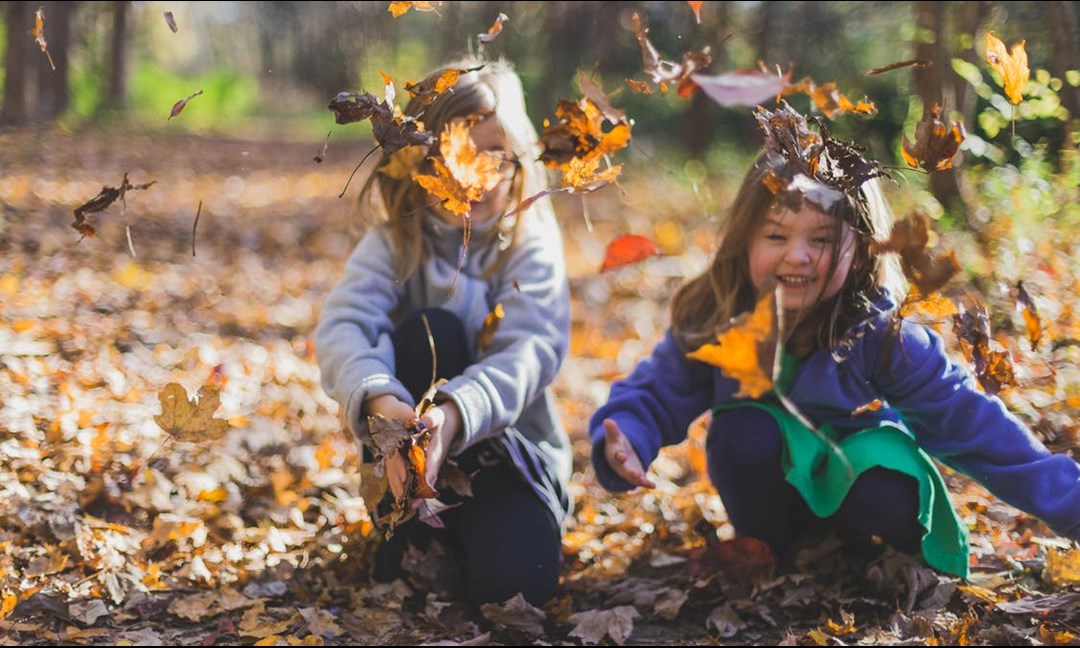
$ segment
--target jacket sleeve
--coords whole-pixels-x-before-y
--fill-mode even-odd
[[[609,491],[626,491],[633,487],[615,473],[605,458],[605,434],[603,420],[612,418],[634,447],[645,469],[655,460],[662,446],[677,444],[686,438],[690,424],[712,404],[714,372],[710,366],[686,358],[669,331],[648,358],[639,363],[628,377],[613,384],[608,401],[591,417],[592,463],[599,482]]]
[[[522,239],[504,266],[491,281],[490,308],[501,303],[504,314],[487,348],[479,351],[477,361],[440,388],[438,396],[453,400],[461,412],[463,428],[450,448],[450,454],[455,455],[483,439],[499,434],[517,422],[525,409],[541,394],[554,378],[568,351],[570,307],[561,236],[553,215],[544,214],[524,228]]]
[[[343,407],[348,426],[363,440],[367,434],[367,426],[361,415],[363,403],[374,397],[391,394],[409,404],[413,398],[395,376],[395,360],[391,335],[393,325],[390,314],[397,304],[399,297],[393,275],[393,263],[388,242],[380,231],[371,231],[359,243],[347,261],[344,276],[325,300],[314,335],[315,348],[320,369],[323,389]]]
[[[1002,401],[979,390],[969,374],[949,360],[940,337],[922,325],[904,321],[901,326],[899,339],[887,356],[886,367],[879,374],[879,386],[892,406],[896,407],[913,430],[920,446],[943,462],[975,479],[1002,500],[1041,519],[1062,536],[1080,540],[1080,465],[1068,456],[1052,454],[1005,406]]]

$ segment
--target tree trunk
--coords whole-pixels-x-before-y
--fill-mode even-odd
[[[988,14],[990,4],[984,0],[965,0],[957,7],[955,34],[963,37],[965,45],[961,51],[957,53],[958,57],[979,67],[984,66],[975,47],[976,38]],[[974,121],[977,96],[964,79],[952,71],[950,78],[952,82],[955,101],[955,109],[962,114],[964,125],[971,125]]]
[[[717,117],[719,110],[715,102],[699,90],[695,92],[684,119],[684,142],[691,157],[700,158],[708,149],[714,137]],[[706,74],[716,74],[715,70],[726,71],[728,67],[727,51],[722,42],[727,35],[724,30],[731,31],[729,2],[718,2],[703,6],[700,29],[701,33],[717,35],[711,40],[714,44],[711,50],[713,60],[712,71]]]
[[[30,59],[37,47],[31,38],[26,35],[26,30],[33,26],[35,8],[32,2],[7,2],[5,14],[6,31],[5,68],[3,104],[0,114],[0,123],[9,124],[19,124],[27,121],[29,110],[28,77],[32,68]]]
[[[111,108],[123,108],[128,102],[128,45],[130,40],[131,14],[131,2],[126,0],[113,1],[113,28],[110,55],[109,84],[108,88],[107,101]]]
[[[38,95],[33,117],[37,121],[52,120],[62,115],[67,109],[70,103],[69,74],[69,59],[71,14],[74,2],[63,0],[54,2],[46,2],[41,5],[44,9],[45,23],[45,35],[50,56],[55,66],[55,70],[47,63],[37,66],[37,79]]]
[[[1077,19],[1072,2],[1051,1],[1042,3],[1046,12],[1052,45],[1052,55],[1051,66],[1054,76],[1058,77],[1063,83],[1059,94],[1062,104],[1069,111],[1069,117],[1065,124],[1063,147],[1072,146],[1072,131],[1080,116],[1080,88],[1069,85],[1065,79],[1066,71],[1080,69],[1080,57],[1078,53]]]

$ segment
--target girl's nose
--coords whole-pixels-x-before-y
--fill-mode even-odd
[[[794,264],[803,264],[811,262],[811,252],[810,247],[806,242],[794,240],[785,249],[783,257],[785,261]]]

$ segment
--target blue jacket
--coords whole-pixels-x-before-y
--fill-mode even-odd
[[[1080,540],[1080,465],[1068,456],[1052,454],[998,399],[979,390],[970,374],[950,360],[940,337],[925,326],[903,319],[898,333],[891,331],[895,315],[890,301],[879,301],[877,312],[852,330],[847,348],[817,351],[804,359],[786,395],[816,424],[831,424],[841,435],[872,427],[883,421],[894,421],[910,432],[918,445],[937,460],[975,479],[1002,500],[1045,521],[1059,535]],[[626,491],[632,486],[613,472],[605,459],[603,419],[613,418],[633,445],[644,467],[650,465],[662,446],[677,444],[685,439],[689,425],[701,414],[715,405],[733,401],[738,384],[710,365],[687,359],[669,331],[649,358],[639,363],[631,375],[613,385],[608,402],[591,417],[592,459],[599,482],[610,491]],[[884,407],[852,418],[854,409],[881,398]]]

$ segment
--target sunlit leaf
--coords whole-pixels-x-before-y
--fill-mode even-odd
[[[35,22],[34,27],[26,32],[32,36],[41,50],[46,56],[51,69],[55,71],[56,67],[52,58],[48,50],[44,32],[44,6],[39,6],[35,13]]]
[[[440,138],[440,148],[441,158],[432,158],[436,174],[432,175],[419,174],[414,176],[415,181],[432,195],[443,200],[443,206],[454,214],[465,215],[470,211],[472,202],[479,202],[487,192],[499,184],[504,178],[499,169],[503,161],[500,157],[478,150],[469,133],[471,128],[462,120],[456,120],[447,125]]]
[[[1005,44],[991,33],[987,32],[986,37],[986,54],[988,62],[1001,78],[1008,100],[1015,105],[1019,104],[1023,99],[1023,89],[1030,77],[1030,73],[1024,39],[1017,43],[1007,53]]]
[[[177,383],[169,383],[158,393],[163,413],[154,417],[155,422],[168,434],[180,441],[191,442],[219,440],[228,429],[227,421],[212,417],[221,402],[217,389],[204,387],[200,389],[196,399],[189,400],[186,390]]]
[[[167,119],[167,121],[180,114],[186,106],[190,100],[199,95],[203,94],[203,90],[199,89],[197,92],[187,97],[176,102],[173,106]]]
[[[951,127],[941,120],[941,107],[936,104],[930,108],[916,128],[916,139],[913,144],[904,135],[901,153],[906,163],[913,167],[933,171],[951,168],[953,159],[966,135],[962,122],[954,122]]]
[[[1025,324],[1027,336],[1033,350],[1037,349],[1042,337],[1043,327],[1034,301],[1024,286],[1023,281],[1019,281],[1017,285],[1018,294],[1017,297],[1017,306],[1020,307]]]
[[[415,1],[401,0],[394,0],[389,3],[388,10],[395,18],[399,17],[414,8],[417,12],[433,12],[438,14],[438,8],[442,5],[442,1],[437,1],[419,0]]]
[[[622,235],[610,242],[606,248],[605,257],[601,268],[601,272],[629,265],[659,254],[658,250],[650,239],[639,235]]]
[[[478,34],[477,38],[480,43],[485,44],[494,41],[503,30],[503,24],[509,20],[509,17],[504,13],[499,13],[492,25],[489,28],[486,33]]]
[[[571,158],[566,164],[562,165],[563,171],[561,182],[563,186],[584,192],[588,192],[617,180],[621,172],[621,165],[616,165],[603,170],[598,170],[601,158],[596,156],[585,159],[577,158]]]
[[[701,23],[701,18],[700,13],[703,3],[702,1],[698,0],[687,0],[687,3],[691,8],[695,16],[696,23],[700,25]]]
[[[605,113],[588,97],[575,102],[560,100],[556,109],[557,122],[553,124],[545,120],[540,140],[544,150],[540,158],[547,166],[563,168],[575,157],[580,161],[603,155],[612,154],[626,147],[631,137],[631,124],[626,121],[619,121],[610,126],[609,130],[604,131]],[[610,111],[617,112],[612,107]]]
[[[490,346],[502,320],[505,316],[505,310],[500,302],[491,310],[485,318],[484,322],[477,336],[477,348],[482,351],[487,350]]]
[[[877,115],[877,108],[873,103],[865,100],[854,102],[838,91],[836,83],[832,82],[817,84],[813,79],[805,78],[797,84],[785,89],[785,94],[800,92],[804,93],[810,98],[817,109],[829,119],[834,119],[842,114]]]
[[[410,178],[419,168],[422,162],[427,155],[429,149],[425,146],[409,146],[396,151],[388,157],[388,161],[377,170],[390,178],[399,179]]]
[[[686,357],[720,368],[726,376],[738,382],[739,388],[734,397],[758,398],[773,388],[774,361],[778,340],[776,320],[776,291],[769,291],[757,301],[754,312],[740,314],[725,330],[718,333],[716,344],[704,344]]]
[[[1045,576],[1057,587],[1061,588],[1080,585],[1080,549],[1072,548],[1062,552],[1052,549],[1048,549],[1046,557],[1046,569]]]
[[[456,85],[461,74],[480,68],[474,68],[469,70],[463,69],[447,69],[439,71],[430,75],[418,83],[407,82],[403,88],[422,105],[429,105],[440,95],[450,90]]]

